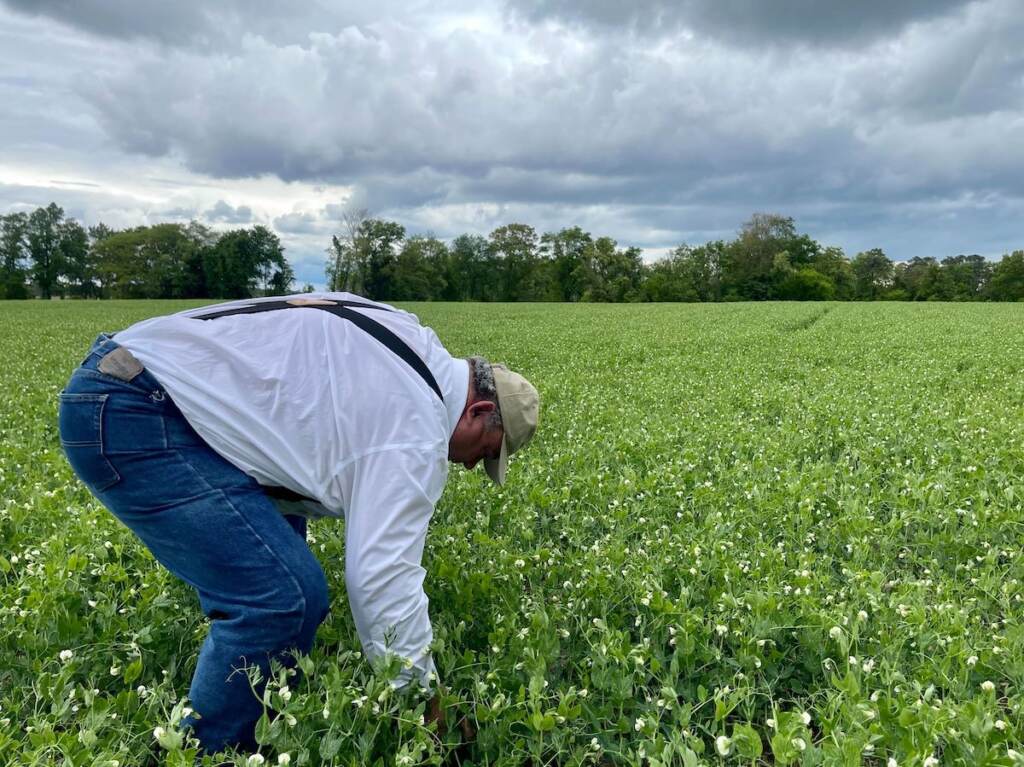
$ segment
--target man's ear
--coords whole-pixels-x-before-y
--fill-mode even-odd
[[[496,407],[495,403],[485,400],[480,400],[470,405],[469,410],[473,417],[476,417],[484,415],[494,411]]]

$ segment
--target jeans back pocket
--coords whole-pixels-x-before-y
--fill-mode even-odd
[[[58,421],[61,446],[75,474],[95,493],[110,487],[120,480],[119,475],[103,453],[103,410],[109,395],[100,393],[72,393],[62,392],[59,396],[59,406]]]

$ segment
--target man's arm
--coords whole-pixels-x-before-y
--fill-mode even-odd
[[[346,468],[349,501],[346,517],[346,584],[351,611],[365,652],[371,661],[389,651],[403,659],[405,664],[393,683],[399,688],[416,679],[423,687],[431,687],[435,669],[428,649],[433,637],[428,611],[428,600],[423,590],[424,570],[421,565],[425,536],[434,505],[443,490],[447,469],[443,452],[417,445],[378,451],[362,457]]]

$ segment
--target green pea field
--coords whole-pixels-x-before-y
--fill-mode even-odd
[[[511,461],[508,484],[498,489],[482,473],[453,466],[429,533],[424,564],[448,729],[442,737],[423,724],[424,696],[392,690],[388,680],[397,662],[375,668],[362,657],[344,589],[343,521],[314,521],[308,538],[331,586],[331,613],[297,676],[282,670],[267,685],[260,753],[200,757],[198,763],[252,765],[812,765],[1024,765],[1024,304],[930,303],[527,304],[405,304],[458,356],[479,354],[524,373],[542,393],[540,424],[535,440]],[[56,427],[57,395],[97,334],[197,302],[0,302],[0,764],[119,767],[196,764],[196,742],[178,727],[199,645],[209,625],[193,592],[177,581],[77,481],[62,456]]]

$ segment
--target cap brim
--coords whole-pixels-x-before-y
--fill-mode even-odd
[[[499,486],[504,485],[508,460],[507,439],[503,434],[499,456],[497,459],[484,459],[484,467],[487,474]]]

